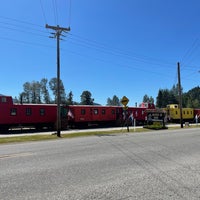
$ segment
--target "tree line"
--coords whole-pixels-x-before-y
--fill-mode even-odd
[[[25,82],[23,85],[23,91],[20,93],[18,98],[15,98],[15,102],[22,103],[32,103],[39,104],[44,103],[46,104],[57,103],[57,78],[52,78],[49,80],[44,78],[39,81]],[[171,89],[159,89],[158,94],[156,98],[156,104],[153,97],[145,94],[143,98],[143,102],[155,103],[157,107],[161,108],[165,108],[169,104],[179,104],[179,94],[178,85],[173,85]],[[72,91],[66,94],[64,85],[61,79],[60,82],[60,98],[62,104],[69,105],[100,105],[95,102],[90,91],[86,90],[81,93],[80,97],[80,102],[73,101],[73,95]],[[200,108],[200,88],[199,86],[192,89],[187,92],[182,94],[182,101],[183,107]],[[119,98],[114,94],[112,98],[108,97],[107,100],[107,105],[120,106],[122,105]],[[135,106],[137,107],[137,103]]]
[[[57,78],[53,78],[48,81],[48,79],[44,78],[39,81],[25,82],[23,85],[23,91],[19,94],[19,98],[15,97],[15,102],[18,103],[24,103],[43,104],[41,103],[49,104],[53,104],[57,103]],[[93,105],[94,103],[94,99],[92,98],[92,94],[88,91],[83,91],[81,95],[80,96],[81,100],[82,101],[78,102],[73,101],[73,94],[71,90],[68,94],[66,94],[64,85],[61,79],[60,82],[60,101],[62,104],[69,105],[75,105],[79,104],[84,105]]]
[[[156,99],[156,106],[160,108],[164,108],[165,107],[169,104],[178,104],[179,102],[179,95],[178,84],[175,86],[174,84],[171,89],[161,89],[158,91],[158,95]],[[200,108],[200,87],[198,86],[193,88],[187,92],[182,93],[182,105],[183,107],[192,108]],[[183,91],[183,88],[180,89]]]

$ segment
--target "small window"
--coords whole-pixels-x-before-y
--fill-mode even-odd
[[[115,112],[115,111],[116,110],[112,109],[112,113],[114,116]]]
[[[185,111],[183,111],[184,116],[185,115]]]
[[[40,110],[40,116],[44,116],[45,114],[45,110],[46,109],[42,108]]]
[[[81,115],[85,115],[86,113],[85,109],[81,109]]]
[[[176,110],[175,114],[177,115],[178,113]]]
[[[30,108],[26,108],[26,116],[30,116],[32,113],[32,109]]]
[[[106,114],[106,110],[104,109],[102,109],[102,115],[105,115]]]
[[[98,115],[98,109],[94,109],[93,111],[94,115]]]
[[[10,113],[11,116],[16,116],[17,114],[17,109],[15,108],[11,108]]]
[[[6,103],[7,102],[7,98],[6,97],[2,97],[1,100],[2,103]]]
[[[188,116],[189,115],[189,111],[187,111]]]

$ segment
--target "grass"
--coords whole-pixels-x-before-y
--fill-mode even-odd
[[[50,135],[52,134],[46,135],[37,135],[37,133],[34,135],[18,136],[8,137],[4,137],[0,138],[0,144],[13,143],[22,142],[39,141],[46,140],[61,139],[55,135]],[[100,136],[118,134],[122,134],[127,133],[127,130],[125,128],[122,130],[102,131],[92,131],[86,132],[88,131],[81,132],[69,133],[65,134],[61,134],[61,138],[73,138],[77,137],[94,136]],[[134,132],[145,132],[149,131],[149,130],[141,128],[134,129],[130,128],[132,129],[129,129],[129,133]]]
[[[117,134],[122,134],[127,133],[127,129],[125,128],[124,128],[120,130],[104,131],[96,131],[86,132],[88,131],[82,132],[78,132],[66,134],[61,134],[61,138],[58,138],[57,135],[50,135],[52,134],[46,135],[37,135],[37,132],[35,135],[17,136],[0,138],[0,144],[12,143],[25,142],[35,141],[52,140],[66,138],[84,137],[89,136],[103,136]],[[153,130],[142,128],[135,128],[137,129],[131,128],[130,127],[129,132],[130,133],[148,132],[153,131]],[[170,127],[167,129],[177,129],[181,127],[179,127]],[[183,127],[185,128],[189,128],[196,127],[198,126],[191,126],[187,127]]]

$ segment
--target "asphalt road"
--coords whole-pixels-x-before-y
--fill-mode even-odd
[[[49,141],[35,142],[15,144],[0,145],[0,199],[3,200],[71,200],[88,200],[92,199],[105,200],[132,200],[136,199],[141,200],[172,199],[181,200],[185,199],[192,200],[200,199],[200,129],[192,128],[194,129],[167,130],[154,132],[127,134],[128,133],[104,136],[97,136]]]

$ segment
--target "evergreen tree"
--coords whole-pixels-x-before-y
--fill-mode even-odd
[[[115,94],[112,99],[110,98],[107,99],[107,105],[110,106],[121,106],[121,104],[119,99]]]
[[[50,96],[47,85],[48,81],[48,79],[44,78],[40,81],[41,91],[42,95],[43,93],[43,99],[44,103],[49,104],[51,102],[50,97]]]
[[[143,98],[143,102],[146,103],[154,103],[154,99],[151,95],[150,98],[146,93]]]
[[[66,102],[67,105],[73,105],[74,104],[73,99],[73,95],[72,91],[70,91],[67,97]]]
[[[83,91],[81,95],[81,103],[79,104],[84,105],[93,105],[94,103],[94,99],[90,97],[92,97],[92,94],[88,91]]]
[[[111,106],[113,102],[112,101],[110,97],[108,97],[107,100],[107,105],[110,106]]]
[[[52,91],[53,94],[55,99],[55,103],[57,103],[57,78],[52,78],[49,82],[49,86]],[[62,80],[60,80],[60,102],[64,104],[66,103],[66,95],[64,86]]]

